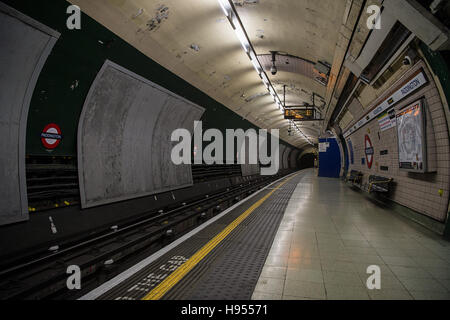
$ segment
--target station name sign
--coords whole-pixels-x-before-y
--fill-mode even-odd
[[[411,79],[393,94],[379,105],[367,115],[361,119],[353,126],[349,130],[344,133],[344,138],[346,138],[363,126],[393,106],[394,104],[399,102],[422,87],[428,83],[428,81],[422,69],[420,72]]]

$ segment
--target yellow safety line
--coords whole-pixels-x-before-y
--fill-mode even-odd
[[[278,185],[277,187],[255,203],[229,225],[220,233],[211,240],[202,248],[198,251],[187,261],[170,275],[141,300],[159,300],[185,276],[204,258],[220,243],[244,220],[255,210],[260,206],[276,191],[297,175],[294,175]]]

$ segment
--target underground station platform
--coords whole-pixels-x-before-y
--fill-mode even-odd
[[[380,301],[407,300],[418,307],[423,300],[450,301],[450,1],[440,0],[181,0],[89,1],[85,0],[0,0],[0,211],[0,303],[34,301],[121,306],[130,304],[164,312],[167,318],[276,317],[308,305],[321,311],[338,312],[321,304],[345,307],[348,300],[364,304],[367,310],[384,310]]]
[[[450,268],[450,247],[448,241],[441,240],[425,228],[416,226],[401,216],[392,216],[389,210],[366,200],[364,196],[335,181],[318,179],[313,169],[308,169],[280,179],[242,202],[237,204],[203,225],[80,298],[82,300],[100,299],[113,300],[265,300],[296,299],[300,300],[331,299],[339,300],[348,299],[396,299],[406,300],[430,298],[450,299],[445,272]],[[371,292],[365,285],[369,275],[366,268],[375,264],[381,268],[382,289]],[[336,200],[343,197],[347,199],[336,205]],[[328,191],[325,195],[318,193],[324,189]]]

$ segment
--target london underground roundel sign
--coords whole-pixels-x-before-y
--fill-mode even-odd
[[[51,150],[56,148],[60,143],[62,139],[62,135],[61,130],[59,126],[53,123],[51,123],[46,126],[41,134],[41,139],[42,143],[46,149],[50,149]]]
[[[374,153],[374,149],[371,141],[369,136],[367,135],[365,135],[365,152],[367,165],[370,170],[371,168],[373,163]]]

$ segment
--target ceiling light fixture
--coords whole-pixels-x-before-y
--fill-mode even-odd
[[[275,91],[271,85],[269,88],[270,95],[271,93],[272,97],[273,95],[276,102],[276,96]]]
[[[242,46],[246,53],[248,53],[250,49],[250,45],[248,40],[243,30],[238,24],[235,30],[237,36],[240,41]]]
[[[285,106],[282,104],[280,99],[267,75],[265,71],[261,66],[253,47],[246,33],[241,21],[233,4],[230,0],[218,0],[220,6],[224,13],[228,19],[238,38],[244,50],[247,54],[255,69],[261,78],[264,84],[269,91],[269,93],[273,96],[275,104],[284,114]],[[305,140],[312,145],[313,144],[309,139],[298,127],[295,123],[292,123]],[[276,68],[274,60],[272,65]],[[275,60],[276,51],[273,55]],[[274,69],[272,68],[271,72],[273,73]]]
[[[230,5],[229,4],[228,0],[218,0],[221,7],[225,15],[228,17],[230,13],[231,9]]]
[[[255,55],[255,57],[252,56],[253,52],[252,50],[250,53],[251,59],[251,61],[255,69],[260,76],[262,71],[258,61]]]

